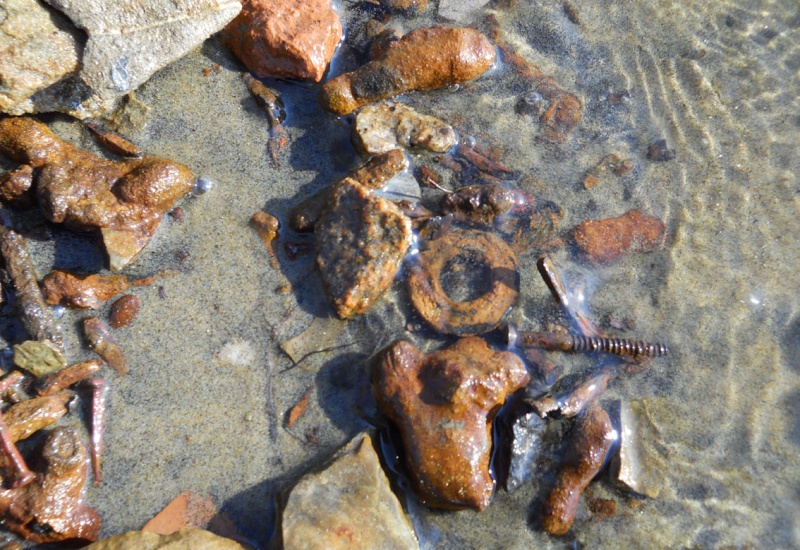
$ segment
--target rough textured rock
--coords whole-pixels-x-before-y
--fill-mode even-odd
[[[521,388],[528,382],[529,376],[521,360],[514,353],[493,351],[478,336],[459,339],[452,347],[427,355],[406,341],[398,340],[379,354],[373,369],[373,393],[381,411],[400,427],[408,469],[414,488],[422,501],[432,507],[451,509],[473,508],[481,511],[490,503],[495,483],[490,472],[492,420],[508,395]]]
[[[348,174],[347,178],[351,178],[367,188],[375,190],[381,189],[386,183],[408,167],[409,162],[405,153],[399,149],[393,149],[382,154],[374,156],[362,166]],[[304,232],[313,230],[315,225],[322,213],[329,204],[338,184],[346,178],[345,178],[310,197],[293,209],[290,220],[290,225],[295,231]]]
[[[244,550],[245,547],[230,539],[224,538],[202,529],[187,529],[168,535],[162,535],[145,531],[131,531],[102,540],[88,546],[85,550],[220,550]]]
[[[644,214],[637,210],[631,210],[619,217],[599,220],[587,220],[578,225],[573,231],[573,238],[578,248],[594,262],[601,263],[607,263],[629,254],[635,253],[650,252],[661,246],[664,242],[666,230],[664,222],[658,218]]]
[[[49,86],[77,69],[79,59],[80,47],[73,34],[63,29],[69,24],[57,14],[51,12],[35,0],[4,0],[0,6],[0,112],[8,112],[36,92]]]
[[[339,115],[345,115],[364,105],[392,97],[407,91],[437,89],[477,78],[492,66],[496,56],[494,47],[484,35],[473,29],[436,26],[414,30],[388,45],[382,58],[370,61],[355,71],[343,74],[326,83],[321,90],[321,102],[324,107]]]
[[[56,372],[66,367],[66,360],[57,346],[48,340],[29,340],[13,346],[14,354],[13,358],[16,365],[37,377],[42,376]]]
[[[391,202],[376,195],[370,190],[354,180],[347,178],[337,185],[328,210],[323,213],[315,227],[315,245],[317,252],[317,263],[328,297],[340,318],[349,318],[365,312],[392,283],[411,241],[412,234],[410,220]]]
[[[103,0],[45,0],[52,6],[67,15],[76,26],[86,31],[88,39],[83,55],[80,76],[84,83],[104,101],[111,102],[137,88],[159,69],[178,59],[199,45],[207,38],[219,30],[240,12],[241,6],[237,0],[133,0],[114,2]]]
[[[366,106],[357,113],[353,127],[353,141],[357,149],[368,154],[380,154],[399,147],[424,149],[434,152],[445,153],[457,144],[458,139],[453,127],[434,117],[421,114],[405,104],[385,102]]]
[[[244,4],[242,11],[226,28],[223,34],[223,40],[248,69],[259,77],[277,77],[310,80],[318,83],[322,78],[337,46],[342,37],[342,26],[338,16],[331,6],[331,0],[247,0]]]
[[[284,547],[288,550],[295,549],[411,549],[419,546],[413,529],[390,485],[368,435],[360,434],[342,449],[333,463],[324,471],[304,477],[292,490],[284,509],[282,526]]]
[[[50,221],[65,224],[73,230],[101,230],[112,269],[118,270],[134,259],[159,227],[164,213],[174,205],[175,201],[191,191],[195,178],[187,167],[169,160],[146,156],[118,161],[107,160],[80,149],[59,138],[45,125],[29,117],[13,117],[0,120],[0,154],[33,168],[37,199],[44,214]]]

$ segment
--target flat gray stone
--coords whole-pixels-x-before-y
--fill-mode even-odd
[[[440,0],[438,8],[438,15],[449,20],[463,23],[470,22],[479,10],[488,4],[489,0]]]
[[[70,23],[35,0],[3,0],[0,4],[0,112],[12,112],[14,108],[37,92],[55,83],[78,68],[80,45],[72,33],[65,29]]]
[[[67,92],[68,101],[59,104],[52,95],[46,95],[29,107],[31,111],[42,112],[48,107],[67,112],[82,118],[113,109],[121,97],[136,89],[160,69],[178,59],[201,44],[206,38],[220,30],[240,12],[241,4],[236,0],[45,0],[53,7],[64,13],[78,27],[86,31],[88,38],[83,54],[79,82],[71,82],[61,93]]]
[[[328,549],[333,548],[399,550],[407,550],[419,547],[415,533],[399,501],[392,491],[369,436],[361,433],[340,451],[335,461],[323,472],[308,475],[300,480],[291,493],[283,513],[283,540],[285,549]]]

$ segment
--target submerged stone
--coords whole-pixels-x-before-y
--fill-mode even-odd
[[[332,548],[404,550],[419,547],[413,528],[381,467],[380,461],[368,435],[360,434],[339,452],[333,463],[322,472],[305,476],[291,491],[283,513],[283,543],[285,549],[314,549],[327,550]]]
[[[496,57],[494,47],[484,35],[474,29],[436,26],[417,29],[390,43],[381,58],[369,62],[352,72],[343,74],[329,81],[322,87],[320,98],[322,106],[339,115],[349,114],[359,107],[412,90],[426,90],[442,88],[477,78],[491,67]]]
[[[357,113],[353,127],[353,141],[358,149],[368,154],[377,154],[386,152],[399,147],[429,150],[433,152],[445,153],[457,144],[458,139],[452,127],[437,118],[419,113],[412,108],[401,103],[382,102],[364,107]]]
[[[522,361],[513,353],[492,351],[482,338],[468,337],[459,340],[451,347],[427,355],[406,341],[398,340],[380,353],[373,372],[373,393],[380,410],[400,428],[408,469],[415,491],[423,502],[431,507],[457,510],[467,508],[482,510],[490,503],[495,484],[490,471],[492,420],[508,395],[527,385],[529,376]]]
[[[391,284],[410,245],[412,236],[410,220],[391,202],[375,194],[369,189],[352,179],[347,178],[338,184],[328,209],[324,212],[315,226],[315,245],[317,252],[317,266],[330,301],[339,317],[346,319],[365,312]]]

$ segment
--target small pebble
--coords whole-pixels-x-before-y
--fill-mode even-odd
[[[138,297],[134,295],[125,295],[114,302],[111,307],[109,317],[109,323],[112,328],[116,329],[126,326],[132,322],[140,307],[140,301]]]

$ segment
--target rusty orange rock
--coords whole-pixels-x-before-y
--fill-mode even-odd
[[[246,0],[240,13],[222,32],[223,41],[253,74],[259,77],[276,77],[309,80],[319,82],[322,78],[337,46],[342,37],[342,26],[338,16],[331,6],[331,0]]]
[[[407,91],[436,89],[471,80],[481,75],[493,65],[496,55],[494,47],[487,37],[474,29],[443,26],[435,26],[414,30],[388,46],[383,57],[369,62],[355,71],[343,74],[326,83],[321,90],[321,102],[324,107],[339,115],[345,115],[366,104],[392,97]]]
[[[573,523],[581,496],[588,485],[600,470],[613,441],[613,428],[609,416],[601,406],[596,403],[585,410],[578,419],[572,433],[572,440],[564,463],[558,474],[555,487],[550,492],[544,506],[542,514],[542,528],[551,534],[560,535],[567,533]]]
[[[406,460],[414,488],[422,501],[433,508],[483,510],[490,502],[495,484],[490,472],[492,420],[508,395],[525,386],[530,378],[520,358],[509,352],[494,352],[479,336],[459,339],[453,346],[427,355],[404,340],[396,341],[379,354],[373,370],[373,393],[381,411],[399,427],[406,452]]]
[[[647,215],[637,210],[631,210],[619,217],[597,220],[587,220],[578,225],[573,231],[572,236],[578,248],[594,262],[599,263],[608,263],[628,254],[653,251],[664,243],[666,228],[664,222],[659,218]]]

